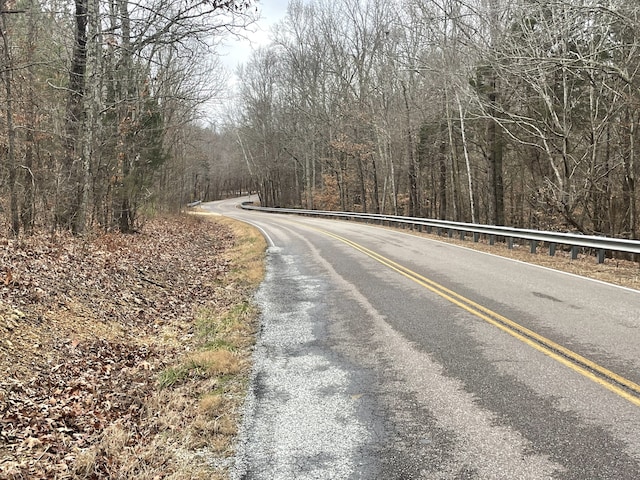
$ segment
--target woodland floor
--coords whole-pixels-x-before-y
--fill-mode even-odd
[[[182,216],[156,219],[145,225],[142,233],[132,235],[104,234],[81,239],[66,235],[41,234],[18,240],[0,240],[0,479],[123,478],[224,479],[231,461],[240,408],[246,392],[257,314],[250,297],[263,276],[264,239],[247,226],[216,217]],[[533,256],[523,244],[515,249],[438,237],[442,240],[640,290],[639,263],[610,259],[600,266],[590,255],[572,261],[564,251],[551,258],[541,250]]]
[[[82,239],[66,235],[38,235],[18,240],[0,239],[0,457],[0,478],[22,479],[81,478],[208,478],[224,478],[232,454],[239,409],[245,395],[257,315],[250,298],[263,273],[264,240],[258,234],[239,224],[191,216],[154,219],[144,226],[143,233],[130,235],[104,234]]]

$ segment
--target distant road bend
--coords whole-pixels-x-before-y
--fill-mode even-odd
[[[357,223],[241,211],[236,200],[203,204],[204,209],[251,223],[262,231],[269,243],[267,275],[256,297],[262,309],[262,327],[256,348],[252,391],[247,403],[233,479],[640,479],[640,292],[558,272],[400,232]]]

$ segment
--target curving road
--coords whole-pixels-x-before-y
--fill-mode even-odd
[[[256,297],[263,310],[262,327],[256,348],[252,391],[247,402],[233,479],[638,479],[640,473],[640,292],[626,289],[399,232],[357,223],[240,211],[236,200],[204,204],[204,209],[248,222],[261,229],[268,241],[267,275]]]

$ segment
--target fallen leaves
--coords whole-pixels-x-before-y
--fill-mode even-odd
[[[11,448],[16,457],[22,457],[26,453],[36,451],[39,461],[43,466],[48,464],[62,453],[67,453],[63,459],[72,460],[74,456],[66,451],[71,443],[77,450],[86,447],[94,440],[94,436],[116,420],[123,423],[135,422],[140,416],[144,398],[154,389],[154,385],[148,381],[150,365],[147,360],[152,356],[147,347],[114,343],[101,339],[91,342],[74,345],[70,342],[56,347],[65,355],[63,363],[53,366],[48,370],[40,368],[28,382],[14,380],[0,382],[0,387],[5,393],[1,408],[3,414],[0,423],[0,441]],[[53,471],[44,468],[31,470],[30,475],[50,475]]]
[[[148,223],[142,235],[103,234],[90,239],[44,234],[21,240],[9,240],[0,247],[0,307],[0,478],[108,478],[119,461],[107,448],[91,448],[105,443],[105,435],[123,434],[113,438],[123,448],[136,452],[157,430],[144,403],[156,390],[158,373],[189,347],[189,341],[194,335],[194,314],[202,308],[225,308],[233,302],[235,293],[224,288],[229,266],[222,254],[232,245],[233,237],[229,228],[193,217],[161,218]]]

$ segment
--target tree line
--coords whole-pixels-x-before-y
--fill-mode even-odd
[[[287,17],[273,30],[271,45],[257,51],[241,71],[240,104],[236,128],[241,157],[255,179],[262,204],[375,212],[638,238],[638,130],[640,119],[640,6],[636,0],[290,0]]]
[[[233,145],[219,129],[201,126],[205,101],[225,92],[226,82],[214,47],[232,31],[244,28],[252,21],[252,6],[248,0],[0,0],[0,211],[9,235],[30,234],[36,227],[82,233],[93,227],[130,232],[136,229],[142,212],[160,208],[176,208],[200,196],[216,197],[225,189],[235,188],[240,175],[212,175],[213,167],[226,162],[214,144]]]

